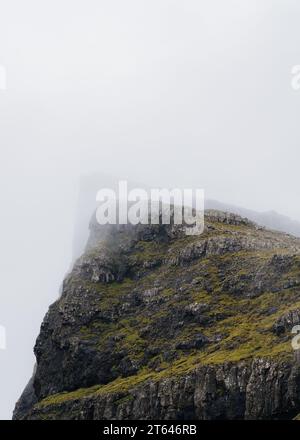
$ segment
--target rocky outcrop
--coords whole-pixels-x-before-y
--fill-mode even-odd
[[[209,210],[206,214],[205,230],[201,236],[187,236],[180,225],[99,226],[95,221],[91,221],[91,234],[86,250],[64,282],[61,297],[49,308],[34,349],[37,362],[35,374],[16,406],[14,418],[19,419],[232,419],[250,419],[293,418],[300,412],[300,363],[291,346],[291,327],[299,323],[300,297],[300,240],[288,235],[266,230],[236,215]]]
[[[279,335],[286,332],[286,331],[290,331],[294,328],[293,327],[300,324],[300,309],[294,309],[287,312],[281,316],[276,320],[276,322],[273,327],[273,331],[278,335]]]
[[[251,362],[241,362],[237,364],[226,363],[220,366],[207,366],[198,368],[188,374],[178,377],[172,377],[157,381],[149,380],[142,384],[127,391],[122,391],[114,393],[94,394],[82,398],[66,399],[53,405],[49,419],[104,419],[108,420],[137,419],[162,419],[167,420],[171,419],[184,420],[192,419],[205,420],[232,419],[273,419],[292,418],[298,414],[300,402],[300,367],[297,363],[293,368],[289,364],[266,361],[262,358]],[[46,404],[42,404],[31,412],[30,419],[40,419],[49,416],[49,408]]]

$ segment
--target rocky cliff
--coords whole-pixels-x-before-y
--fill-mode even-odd
[[[289,235],[264,229],[239,216],[216,211],[206,211],[205,230],[201,236],[186,236],[182,227],[174,225],[100,226],[92,222],[89,242],[85,253],[76,263],[64,282],[61,297],[49,308],[34,349],[37,363],[35,373],[16,406],[14,419],[270,419],[295,418],[300,411],[300,356],[291,346],[293,325],[300,324],[300,240]]]

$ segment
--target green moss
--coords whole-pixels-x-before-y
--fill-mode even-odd
[[[84,326],[82,327],[81,327],[79,331],[80,331],[80,335],[81,339],[86,340],[91,339],[97,337],[97,333],[96,333],[89,327]]]
[[[42,408],[51,405],[58,405],[65,402],[76,400],[89,396],[101,387],[99,385],[89,388],[82,388],[75,391],[69,392],[65,392],[57,394],[51,395],[44,399],[35,406],[38,408]]]
[[[131,395],[126,395],[126,396],[122,398],[117,400],[115,403],[117,405],[121,405],[125,403],[126,405],[129,402],[134,400],[133,396]]]

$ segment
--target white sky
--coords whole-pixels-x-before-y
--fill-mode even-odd
[[[300,220],[299,185],[300,136],[299,131],[300,92],[291,88],[291,68],[300,62],[300,2],[295,0],[54,0],[46,2],[11,0],[0,2],[0,62],[7,70],[7,91],[0,91],[0,192],[1,196],[0,269],[1,281],[0,322],[7,330],[7,351],[0,350],[0,418],[9,418],[14,403],[30,376],[33,361],[32,348],[43,316],[49,304],[57,297],[59,285],[71,261],[71,248],[78,177],[82,173],[101,172],[141,182],[153,187],[163,185],[171,187],[196,186],[205,189],[207,197],[257,210],[276,210]]]

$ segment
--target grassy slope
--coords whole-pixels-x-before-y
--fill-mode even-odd
[[[300,291],[297,286],[276,291],[265,291],[253,297],[242,295],[234,295],[224,287],[224,275],[231,271],[235,278],[235,283],[242,290],[247,284],[248,277],[258,268],[267,264],[276,253],[284,255],[289,251],[285,248],[273,250],[248,250],[196,260],[185,266],[174,266],[158,265],[137,281],[129,278],[120,283],[114,282],[107,285],[85,282],[85,288],[99,292],[100,309],[108,311],[121,306],[124,302],[124,297],[138,287],[140,291],[153,288],[154,281],[161,289],[156,300],[159,303],[130,311],[115,322],[94,321],[89,327],[82,327],[79,331],[79,337],[93,341],[101,351],[105,347],[112,336],[119,335],[115,350],[126,350],[132,360],[139,362],[146,348],[151,344],[163,351],[169,342],[168,337],[162,333],[150,338],[144,337],[144,329],[152,323],[163,321],[174,308],[181,309],[192,303],[205,304],[209,307],[206,315],[210,324],[202,325],[193,321],[187,323],[174,335],[172,343],[176,344],[202,332],[212,341],[202,349],[177,350],[177,358],[170,361],[163,360],[158,353],[156,367],[152,367],[153,357],[148,365],[143,365],[135,375],[125,378],[119,378],[105,385],[97,385],[90,388],[49,396],[37,405],[41,407],[93,395],[125,391],[149,379],[156,381],[166,377],[185,374],[200,365],[219,364],[230,361],[234,362],[261,357],[272,357],[289,360],[293,358],[290,333],[278,337],[271,331],[276,319],[288,311],[300,307]],[[163,260],[168,255],[175,255],[184,246],[199,238],[188,237],[163,246],[154,242],[139,242],[130,258],[139,263]],[[213,224],[214,236],[233,233],[248,234],[257,234],[247,225],[236,226],[220,224]],[[281,281],[293,279],[300,275],[300,256],[295,255],[289,271],[282,274]],[[209,289],[204,288],[201,282],[197,283],[197,277],[208,281]],[[182,280],[180,296],[175,286],[178,279]],[[222,335],[221,339],[212,340],[218,334]]]

